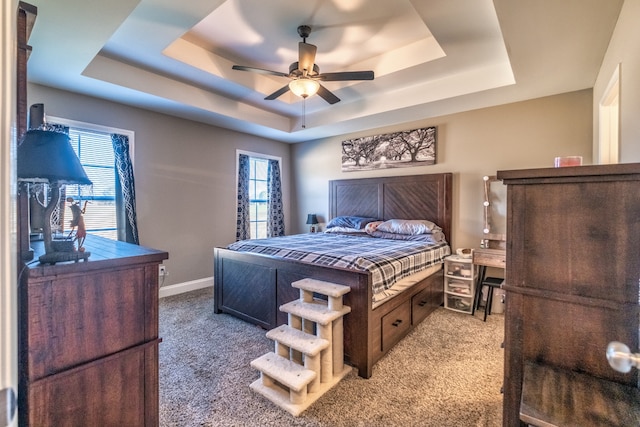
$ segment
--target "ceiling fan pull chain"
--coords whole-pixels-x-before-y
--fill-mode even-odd
[[[306,97],[303,98],[302,110],[303,108],[302,121],[302,128],[305,129],[306,127]]]

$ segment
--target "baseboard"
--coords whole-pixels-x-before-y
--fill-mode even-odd
[[[209,287],[213,287],[213,277],[204,278],[196,280],[162,287],[159,290],[159,297],[161,298],[179,294]]]

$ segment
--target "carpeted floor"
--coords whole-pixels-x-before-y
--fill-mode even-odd
[[[212,288],[160,299],[160,336],[164,339],[160,346],[160,426],[324,426],[329,427],[376,426],[439,426],[472,427],[501,425],[503,352],[500,345],[503,340],[503,316],[494,314],[483,323],[481,314],[474,317],[440,308],[422,323],[374,366],[372,378],[366,380],[358,377],[354,371],[297,418],[250,390],[249,384],[259,377],[259,373],[249,366],[250,361],[273,349],[273,343],[265,337],[265,331],[228,315],[213,313]]]

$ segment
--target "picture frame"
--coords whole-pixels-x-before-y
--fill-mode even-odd
[[[437,130],[434,126],[379,135],[369,136],[342,141],[342,172],[363,170],[384,169],[417,166],[432,165],[436,163],[437,153]]]

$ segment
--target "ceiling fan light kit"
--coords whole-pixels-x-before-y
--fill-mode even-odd
[[[303,41],[299,43],[299,56],[298,61],[290,65],[288,74],[280,72],[245,66],[235,65],[231,68],[235,70],[255,72],[256,73],[289,78],[293,80],[287,85],[264,98],[266,100],[273,100],[289,91],[305,99],[317,93],[322,98],[331,105],[341,100],[338,97],[321,85],[319,81],[339,81],[370,80],[374,79],[374,71],[358,71],[329,73],[321,74],[318,66],[315,62],[317,47],[306,42],[306,38],[310,35],[311,27],[306,25],[302,25],[297,28],[298,34],[302,37]]]
[[[301,78],[293,80],[288,84],[289,88],[294,94],[303,98],[306,98],[313,95],[317,93],[320,85],[316,80],[311,79],[307,77],[301,77]]]

